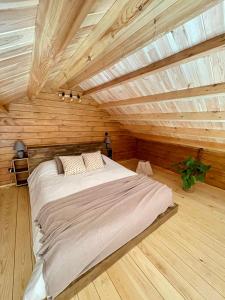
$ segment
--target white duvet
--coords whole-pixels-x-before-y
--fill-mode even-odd
[[[45,204],[49,202],[94,186],[111,181],[122,178],[134,175],[135,173],[123,167],[105,156],[104,155],[104,160],[106,163],[103,169],[87,172],[82,174],[67,176],[57,174],[56,164],[54,160],[41,163],[32,173],[28,180],[30,196],[32,221],[33,241],[33,249],[35,256],[40,246],[39,242],[41,235],[38,229],[33,222],[39,211]],[[45,285],[42,272],[43,262],[36,256],[36,264],[32,274],[32,276],[24,294],[24,300],[41,300],[47,297],[45,289]]]

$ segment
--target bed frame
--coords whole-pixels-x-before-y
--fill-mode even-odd
[[[42,162],[53,159],[56,155],[60,155],[64,156],[69,155],[79,155],[82,153],[92,152],[100,150],[105,155],[105,151],[104,146],[102,142],[90,142],[88,143],[80,143],[74,144],[60,145],[47,145],[29,146],[27,147],[27,151],[29,162],[29,169],[30,173]]]
[[[163,214],[159,215],[155,221],[147,228],[140,234],[131,240],[108,257],[73,282],[59,295],[54,299],[58,300],[71,299],[75,294],[81,290],[102,273],[133,248],[165,222],[178,211],[178,205],[174,203],[174,206],[167,209]],[[94,142],[90,143],[75,144],[65,145],[37,146],[28,147],[27,151],[29,160],[29,168],[31,173],[34,168],[42,162],[53,159],[57,155],[78,155],[85,152],[90,152],[99,150],[104,153],[104,147],[103,143],[99,142]]]

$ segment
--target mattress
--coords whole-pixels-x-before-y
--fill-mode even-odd
[[[46,296],[45,283],[43,277],[43,263],[36,255],[41,245],[39,242],[41,235],[38,228],[35,226],[34,221],[41,208],[46,204],[50,202],[95,186],[108,182],[134,175],[136,174],[108,158],[104,156],[105,167],[102,169],[70,176],[58,175],[54,160],[42,163],[36,168],[28,179],[30,198],[32,222],[33,242],[33,249],[36,260],[36,264],[32,274],[32,276],[24,294],[24,300],[43,300]],[[158,215],[164,212],[168,207],[173,205],[171,193],[168,193],[169,197],[159,197],[158,201],[162,201],[162,205],[158,205]]]

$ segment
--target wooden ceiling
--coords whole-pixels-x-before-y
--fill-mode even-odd
[[[67,0],[11,1],[0,1],[0,104],[4,105],[27,94],[31,100],[44,90],[56,92],[61,88],[82,91],[83,97],[91,97],[112,115],[112,120],[118,120],[135,136],[155,140],[225,149],[225,1],[217,0],[166,0],[162,1],[154,0]]]
[[[17,1],[4,1],[0,1],[0,103],[6,103],[22,96],[26,95],[28,81],[30,76],[32,51],[34,41],[35,29],[35,22],[38,2],[37,0]]]

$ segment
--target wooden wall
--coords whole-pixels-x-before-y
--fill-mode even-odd
[[[161,143],[160,142],[148,141],[137,139],[137,158],[140,159],[148,160],[152,163],[167,169],[174,170],[173,164],[178,162],[190,156],[197,157],[198,152],[199,148],[192,147],[180,145]],[[219,187],[225,190],[225,152],[220,151],[203,149],[201,156],[203,162],[211,165],[211,168],[207,175],[206,182],[211,185]]]
[[[9,113],[0,112],[0,185],[10,184],[13,180],[13,176],[7,171],[11,164],[11,160],[15,153],[13,146],[17,139],[22,139],[28,145],[39,145],[68,144],[82,142],[99,141],[103,141],[105,131],[109,132],[112,140],[114,159],[119,160],[135,157],[136,138],[130,136],[126,130],[122,129],[119,123],[110,121],[109,115],[98,108],[96,103],[92,100],[83,100],[81,104],[75,103],[66,103],[59,99],[56,95],[47,93],[41,93],[37,99],[31,101],[26,98],[22,98],[14,103],[9,104],[8,109]]]

